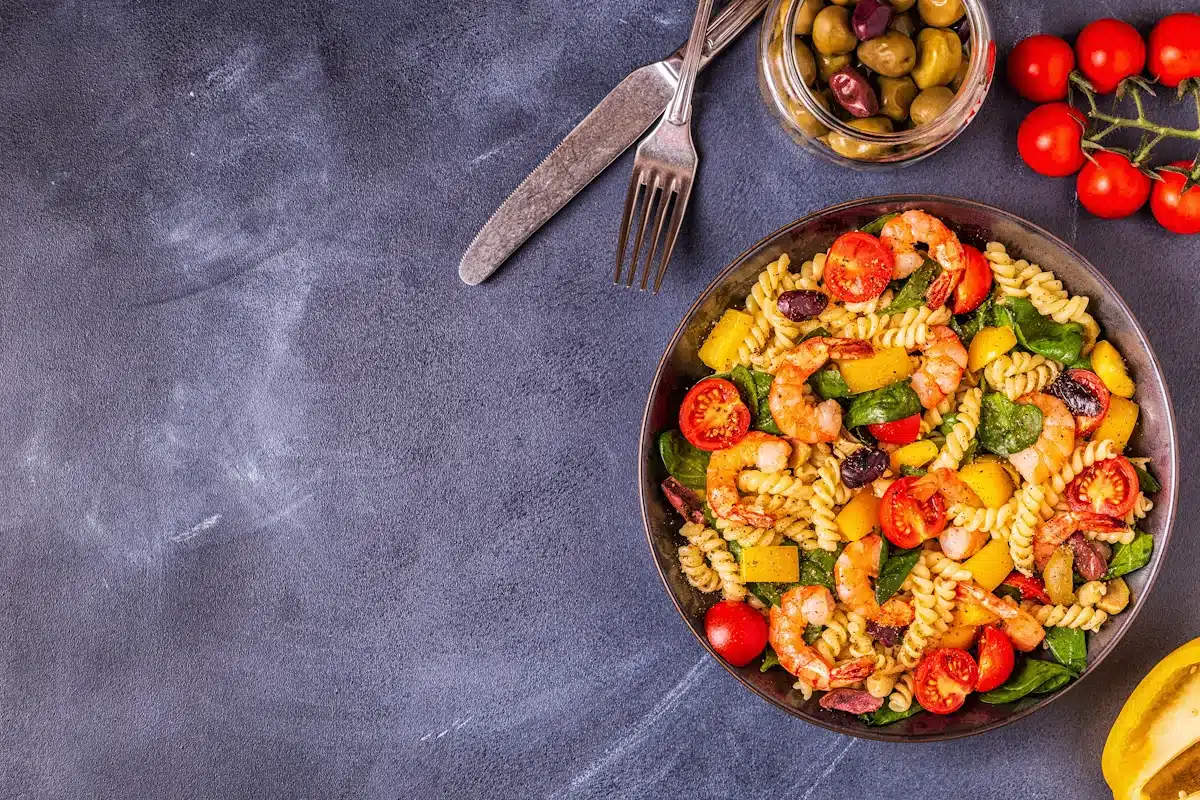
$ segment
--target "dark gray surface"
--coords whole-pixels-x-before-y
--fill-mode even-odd
[[[0,4],[0,130],[6,158],[0,188],[4,531],[0,553],[0,786],[5,797],[872,797],[1100,797],[1099,749],[1125,694],[1158,657],[1197,633],[1194,453],[1197,242],[1164,235],[1146,214],[1120,222],[1095,221],[1072,205],[1073,184],[1035,178],[1018,164],[1012,141],[1023,106],[1000,84],[975,124],[951,147],[914,169],[884,176],[846,173],[800,155],[759,102],[749,35],[699,80],[697,131],[703,168],[663,295],[656,298],[609,287],[610,256],[630,163],[626,155],[482,288],[461,285],[454,268],[476,229],[517,181],[632,67],[670,52],[685,34],[692,7],[676,0],[458,5],[357,3]],[[635,502],[634,453],[644,395],[659,354],[686,307],[722,265],[765,234],[805,212],[852,197],[900,190],[954,194],[991,202],[1050,227],[1102,267],[1138,313],[1168,370],[1181,422],[1184,478],[1179,529],[1171,558],[1137,626],[1089,683],[1043,713],[983,738],[912,747],[859,742],[804,725],[748,694],[705,655],[673,610],[650,564]],[[1100,11],[1079,2],[1046,12],[1015,2],[994,11],[1004,46],[1039,28],[1068,34]],[[1147,22],[1174,4],[1120,1],[1102,7]]]

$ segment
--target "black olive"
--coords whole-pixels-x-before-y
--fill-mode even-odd
[[[782,293],[778,298],[777,305],[779,312],[791,320],[796,322],[803,321],[817,317],[825,310],[828,304],[828,298],[824,293],[814,290],[790,290]]]
[[[1072,379],[1064,372],[1048,387],[1043,391],[1063,401],[1074,416],[1093,417],[1101,414],[1102,406],[1100,399],[1086,386]]]
[[[952,28],[959,37],[960,41],[965,45],[969,42],[971,34],[971,24],[969,16],[964,15],[962,19]]]
[[[878,448],[864,447],[849,455],[841,464],[841,474],[843,483],[850,488],[859,488],[881,477],[889,464],[889,458],[887,454]]]

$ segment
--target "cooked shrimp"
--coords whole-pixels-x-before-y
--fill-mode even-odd
[[[866,340],[816,337],[804,341],[784,354],[769,393],[769,407],[776,423],[787,436],[805,443],[829,442],[837,439],[841,428],[842,411],[840,405],[833,399],[814,404],[808,393],[807,379],[825,365],[830,358],[851,359],[867,358],[874,354],[874,347]]]
[[[1037,484],[1044,482],[1060,470],[1075,448],[1075,421],[1070,411],[1064,403],[1056,397],[1043,393],[1023,395],[1016,402],[1035,405],[1044,414],[1042,431],[1037,441],[1031,446],[1009,456],[1009,460],[1027,482]]]
[[[974,529],[952,526],[945,529],[939,536],[938,541],[943,553],[948,557],[957,561],[962,561],[974,555],[990,541],[990,533],[986,530]]]
[[[867,656],[836,666],[826,659],[817,648],[803,641],[807,625],[825,625],[832,619],[836,602],[829,590],[821,586],[798,586],[785,591],[778,606],[772,606],[769,613],[769,641],[784,669],[820,690],[850,685],[867,677],[874,671],[874,657]]]
[[[957,390],[968,362],[968,353],[955,333],[947,326],[939,325],[929,328],[929,338],[920,347],[923,357],[920,366],[912,376],[911,385],[925,409],[932,409]]]
[[[759,528],[769,528],[775,524],[774,515],[757,511],[742,504],[737,485],[738,474],[744,469],[755,467],[764,472],[778,472],[786,468],[792,446],[783,438],[757,431],[751,431],[739,442],[731,447],[712,452],[707,469],[707,500],[714,514],[725,519]]]
[[[942,267],[943,272],[928,289],[926,296],[928,308],[937,308],[943,305],[963,275],[967,265],[966,254],[957,236],[939,219],[921,210],[909,210],[888,221],[881,230],[880,241],[892,252],[895,262],[893,278],[903,278],[918,270],[926,258],[914,248],[917,243],[923,243],[927,246],[930,257]]]
[[[1020,608],[1009,598],[1000,598],[976,583],[958,583],[956,593],[960,601],[974,602],[1000,617],[1002,630],[1008,635],[1016,648],[1024,652],[1031,652],[1041,643],[1045,636],[1044,628],[1033,615]]]
[[[879,535],[873,534],[848,544],[835,562],[833,573],[839,599],[851,610],[873,621],[879,616],[881,610],[876,598],[871,579],[878,576],[882,541]]]
[[[940,468],[932,470],[914,482],[911,488],[913,496],[922,501],[928,500],[934,493],[939,493],[951,503],[969,506],[973,508],[982,508],[984,504],[974,490],[959,477],[957,471],[945,468]]]
[[[901,628],[906,627],[915,620],[915,611],[910,603],[898,597],[892,597],[883,603],[879,614],[874,622],[883,626]]]
[[[1035,562],[1039,570],[1043,569],[1053,553],[1077,531],[1094,531],[1104,533],[1114,533],[1126,530],[1127,526],[1122,520],[1097,513],[1068,511],[1057,514],[1040,525],[1034,534],[1033,547]]]

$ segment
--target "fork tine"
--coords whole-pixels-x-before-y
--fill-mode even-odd
[[[638,258],[648,225],[650,212],[655,205],[661,192],[660,179],[655,173],[653,184],[647,182],[645,194],[638,223],[638,232],[635,239],[626,286],[632,287],[637,274],[639,258]]]
[[[675,202],[660,265],[655,280],[653,290],[654,294],[658,293],[676,242],[690,197],[691,181],[682,181],[675,198]]]
[[[674,198],[677,192],[676,182],[672,181],[671,185],[663,187],[661,198],[656,211],[656,219],[653,233],[650,243],[650,249],[644,264],[640,285],[640,290],[644,291],[647,289],[652,266],[661,241],[661,234]]]
[[[641,179],[644,175],[636,168],[631,175],[620,227],[618,246],[616,254],[616,269],[614,275],[614,284],[619,284],[622,277],[625,253],[630,225],[638,197],[641,192]]]

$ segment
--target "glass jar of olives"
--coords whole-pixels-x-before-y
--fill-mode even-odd
[[[806,148],[843,165],[862,170],[894,168],[916,162],[951,142],[973,119],[990,89],[997,51],[982,0],[771,0],[763,24],[759,50],[759,83],[765,100],[792,137]]]

